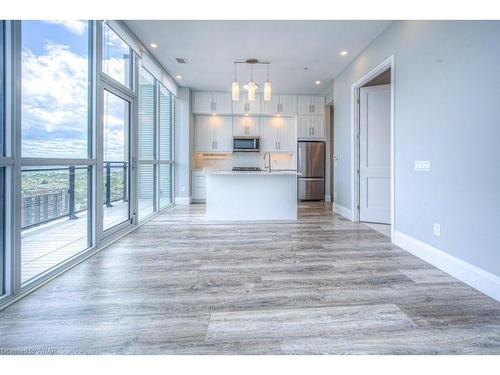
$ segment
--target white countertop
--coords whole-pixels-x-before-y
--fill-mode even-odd
[[[293,176],[297,176],[302,175],[296,171],[292,170],[279,170],[268,172],[267,170],[257,171],[243,171],[221,170],[205,170],[206,175],[232,175],[236,176],[239,175],[272,176],[281,176],[286,175]]]

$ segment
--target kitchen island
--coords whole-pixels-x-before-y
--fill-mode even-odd
[[[207,179],[207,188],[206,211],[208,220],[225,221],[288,220],[297,220],[297,179],[298,173],[294,171],[264,171],[252,172],[215,170],[217,171],[206,171]]]

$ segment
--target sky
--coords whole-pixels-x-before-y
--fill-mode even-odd
[[[67,20],[56,20],[52,21],[23,21],[22,26],[22,153],[24,157],[65,158],[88,158],[88,139],[89,39],[89,26],[87,21]],[[106,141],[104,160],[122,160],[126,156],[124,141],[126,137],[124,122],[126,117],[127,103],[110,94],[105,96],[107,105],[104,112],[104,137]],[[125,74],[125,61],[122,55],[129,53],[129,47],[111,31],[105,34],[103,71],[115,79],[123,81]]]

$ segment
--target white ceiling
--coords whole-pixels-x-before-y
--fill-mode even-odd
[[[390,25],[392,21],[173,21],[133,20],[125,21],[128,26],[172,76],[181,75],[182,79],[178,81],[179,85],[199,90],[230,91],[234,73],[233,62],[253,58],[271,62],[271,80],[274,92],[283,93],[323,94],[330,91],[332,79],[339,73],[365,48],[383,31]],[[238,81],[245,82],[250,79],[249,65],[238,65]],[[266,76],[265,65],[255,66],[254,77],[258,84],[262,84]],[[187,59],[188,65],[178,64],[174,58],[182,57]],[[159,48],[153,49],[148,46],[152,42],[157,44]],[[339,56],[342,50],[348,50],[348,56]],[[321,85],[315,85],[315,80],[321,80]]]

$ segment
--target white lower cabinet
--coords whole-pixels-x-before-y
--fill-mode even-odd
[[[297,141],[295,127],[295,119],[291,118],[278,117],[264,118],[261,121],[261,151],[278,152],[295,152],[297,147],[296,142]]]
[[[298,140],[310,139],[323,140],[325,136],[324,121],[323,116],[309,115],[298,116]]]
[[[195,152],[232,152],[232,136],[233,132],[232,125],[232,117],[228,116],[196,116],[195,125]]]
[[[207,186],[205,173],[201,170],[192,170],[192,201],[206,201],[206,192]]]

